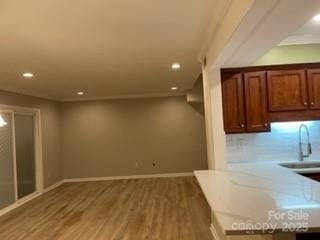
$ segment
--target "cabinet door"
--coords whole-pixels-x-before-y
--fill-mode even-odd
[[[267,131],[269,130],[269,125],[267,119],[267,105],[266,100],[267,102],[266,87],[266,72],[251,72],[244,74],[245,103],[246,115],[246,127],[248,132],[252,132]]]
[[[320,109],[320,69],[309,69],[311,70],[307,70],[308,75],[308,79],[309,105],[310,109]]]
[[[304,70],[286,70],[282,71],[269,71],[267,77],[268,101],[269,111],[277,112],[278,111],[287,111],[302,110],[306,110],[308,106],[307,99],[306,79]]]
[[[320,183],[320,173],[307,173],[303,174],[300,175],[307,177],[316,181],[319,181]]]
[[[243,83],[242,74],[224,75],[222,81],[222,93],[223,107],[224,125],[226,133],[237,133],[245,131],[244,118],[244,112]]]

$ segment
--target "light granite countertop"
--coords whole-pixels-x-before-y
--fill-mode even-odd
[[[229,235],[251,233],[279,231],[284,231],[288,230],[296,232],[304,230],[306,228],[310,231],[320,231],[320,183],[297,174],[294,170],[282,167],[276,162],[269,162],[267,163],[249,163],[229,164],[227,171],[217,170],[213,170],[195,171],[195,175],[218,223],[224,234]],[[313,169],[313,172],[319,171],[320,173],[320,169]]]

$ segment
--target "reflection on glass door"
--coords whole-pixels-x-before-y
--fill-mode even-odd
[[[12,113],[4,112],[0,112],[0,209],[8,206],[15,202],[15,185],[14,166],[13,141],[12,118]]]
[[[22,198],[21,202],[25,201],[24,197],[30,196],[37,191],[36,184],[36,170],[35,139],[35,117],[33,114],[19,113],[15,113],[10,110],[0,110],[0,210],[4,209],[14,204]]]
[[[35,155],[34,132],[34,119],[33,115],[14,114],[15,130],[16,156],[17,176],[17,180],[18,200],[36,191],[35,166]]]

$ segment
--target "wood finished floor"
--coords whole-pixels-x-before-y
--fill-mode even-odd
[[[182,177],[180,178],[167,178],[123,180],[99,182],[77,183],[68,183],[32,201],[12,212],[0,218],[0,240],[150,240],[213,240],[209,231],[210,219],[210,210],[194,177]]]

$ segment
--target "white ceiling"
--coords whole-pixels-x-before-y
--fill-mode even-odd
[[[317,22],[312,19],[309,20],[309,21],[302,26],[296,31],[291,34],[284,40],[279,44],[281,45],[287,45],[306,44],[319,44],[320,42],[320,22]]]
[[[76,91],[84,91],[85,95],[78,98],[98,98],[134,95],[166,95],[172,93],[170,87],[174,85],[179,87],[178,93],[184,92],[191,87],[201,71],[197,58],[205,33],[213,12],[215,0],[134,0],[30,0],[26,1],[16,0],[1,0],[0,5],[0,75],[0,89],[60,100],[69,100],[77,98]],[[180,71],[173,71],[170,67],[172,62],[179,62],[183,65]],[[22,77],[23,72],[32,72],[35,76],[32,80],[27,80]]]

